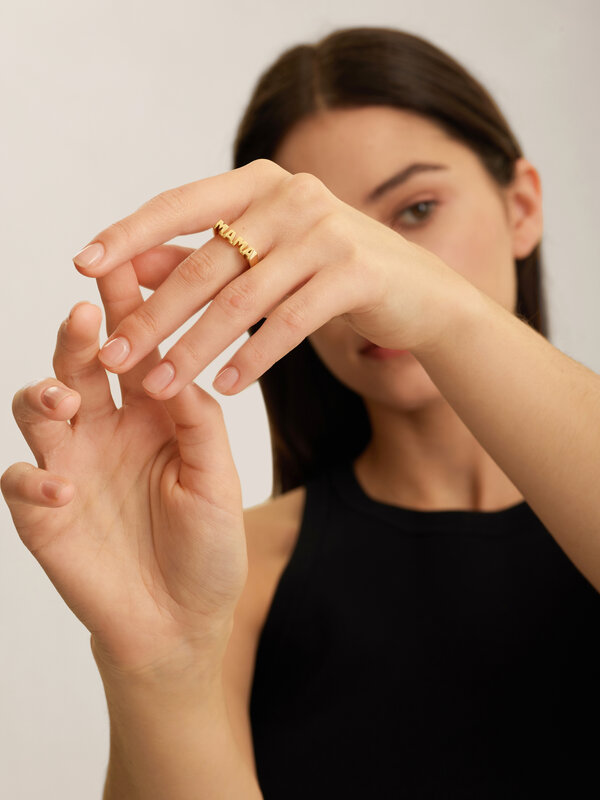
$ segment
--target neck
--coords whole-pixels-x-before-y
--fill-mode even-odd
[[[378,501],[401,506],[425,510],[458,509],[492,511],[511,506],[523,501],[524,497],[483,448],[444,398],[440,397],[415,411],[405,412],[365,400],[372,428],[372,437],[368,445],[354,463],[356,477],[367,494]]]

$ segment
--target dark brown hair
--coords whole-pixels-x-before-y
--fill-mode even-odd
[[[450,136],[471,148],[500,187],[512,181],[515,162],[523,153],[504,116],[485,88],[455,60],[423,38],[391,28],[362,28],[337,30],[315,44],[301,44],[285,51],[260,77],[239,126],[234,146],[234,168],[261,157],[271,159],[287,132],[302,119],[321,110],[384,105],[417,112],[437,124]],[[371,435],[370,424],[362,398],[329,373],[307,339],[275,364],[259,380],[268,415],[273,457],[273,497],[300,485],[332,463],[355,458],[366,447]],[[541,283],[541,243],[525,258],[516,260],[518,290],[516,315],[547,338],[546,302]],[[250,335],[259,328],[263,320],[250,327]]]

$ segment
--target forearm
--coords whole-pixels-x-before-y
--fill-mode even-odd
[[[195,684],[174,680],[153,686],[122,682],[117,685],[103,678],[110,718],[110,757],[103,800],[230,800],[262,800],[262,794],[252,767],[244,760],[236,744],[228,718],[221,683],[218,678],[207,680],[200,676]]]
[[[414,354],[441,392],[481,444],[521,492],[533,510],[579,570],[600,591],[600,376],[562,353],[526,324],[482,293],[477,291],[460,304],[452,305],[453,319],[446,336],[428,350]]]

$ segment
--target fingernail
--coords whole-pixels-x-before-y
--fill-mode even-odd
[[[104,255],[105,249],[102,243],[96,242],[85,247],[74,256],[72,260],[78,266],[84,268],[89,268],[93,266],[97,266]]]
[[[56,500],[59,496],[61,492],[65,487],[65,484],[61,483],[57,481],[48,480],[41,483],[41,488],[42,494],[49,499]]]
[[[110,367],[119,365],[125,361],[131,350],[130,345],[127,339],[123,337],[118,337],[105,343],[99,352],[99,356],[104,364]]]
[[[237,368],[232,366],[229,366],[222,369],[215,378],[212,385],[218,392],[225,392],[232,388],[239,378],[239,372]]]
[[[145,389],[151,393],[155,394],[161,391],[169,385],[175,376],[175,368],[170,362],[166,361],[151,370],[141,383]]]
[[[44,390],[41,397],[43,403],[50,409],[56,409],[59,404],[72,393],[60,386],[51,386]]]

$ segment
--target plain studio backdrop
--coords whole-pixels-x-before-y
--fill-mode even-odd
[[[597,148],[600,135],[597,89],[599,4],[593,0],[507,0],[496,2],[430,0],[424,4],[394,0],[307,2],[204,3],[179,0],[153,5],[141,1],[23,0],[3,5],[0,28],[2,239],[2,471],[12,462],[33,460],[10,414],[11,398],[19,387],[52,374],[51,360],[57,328],[78,300],[100,303],[95,282],[78,274],[70,258],[105,226],[128,214],[157,192],[231,169],[232,136],[258,75],[283,49],[300,42],[313,42],[341,26],[389,26],[423,36],[462,61],[489,89],[513,127],[525,153],[541,172],[544,196],[545,229],[543,247],[552,343],[596,372],[600,370],[598,299],[600,294],[596,188],[600,182]],[[0,549],[1,666],[0,679],[0,797],[16,800],[81,800],[101,797],[108,755],[108,719],[100,680],[90,651],[89,634],[64,603],[37,562],[21,542],[2,503]],[[257,383],[238,396],[221,399],[247,507],[270,495],[271,473],[268,427]],[[208,390],[215,373],[246,338],[242,337],[199,376],[198,383]],[[206,232],[174,240],[197,247],[210,236]]]

